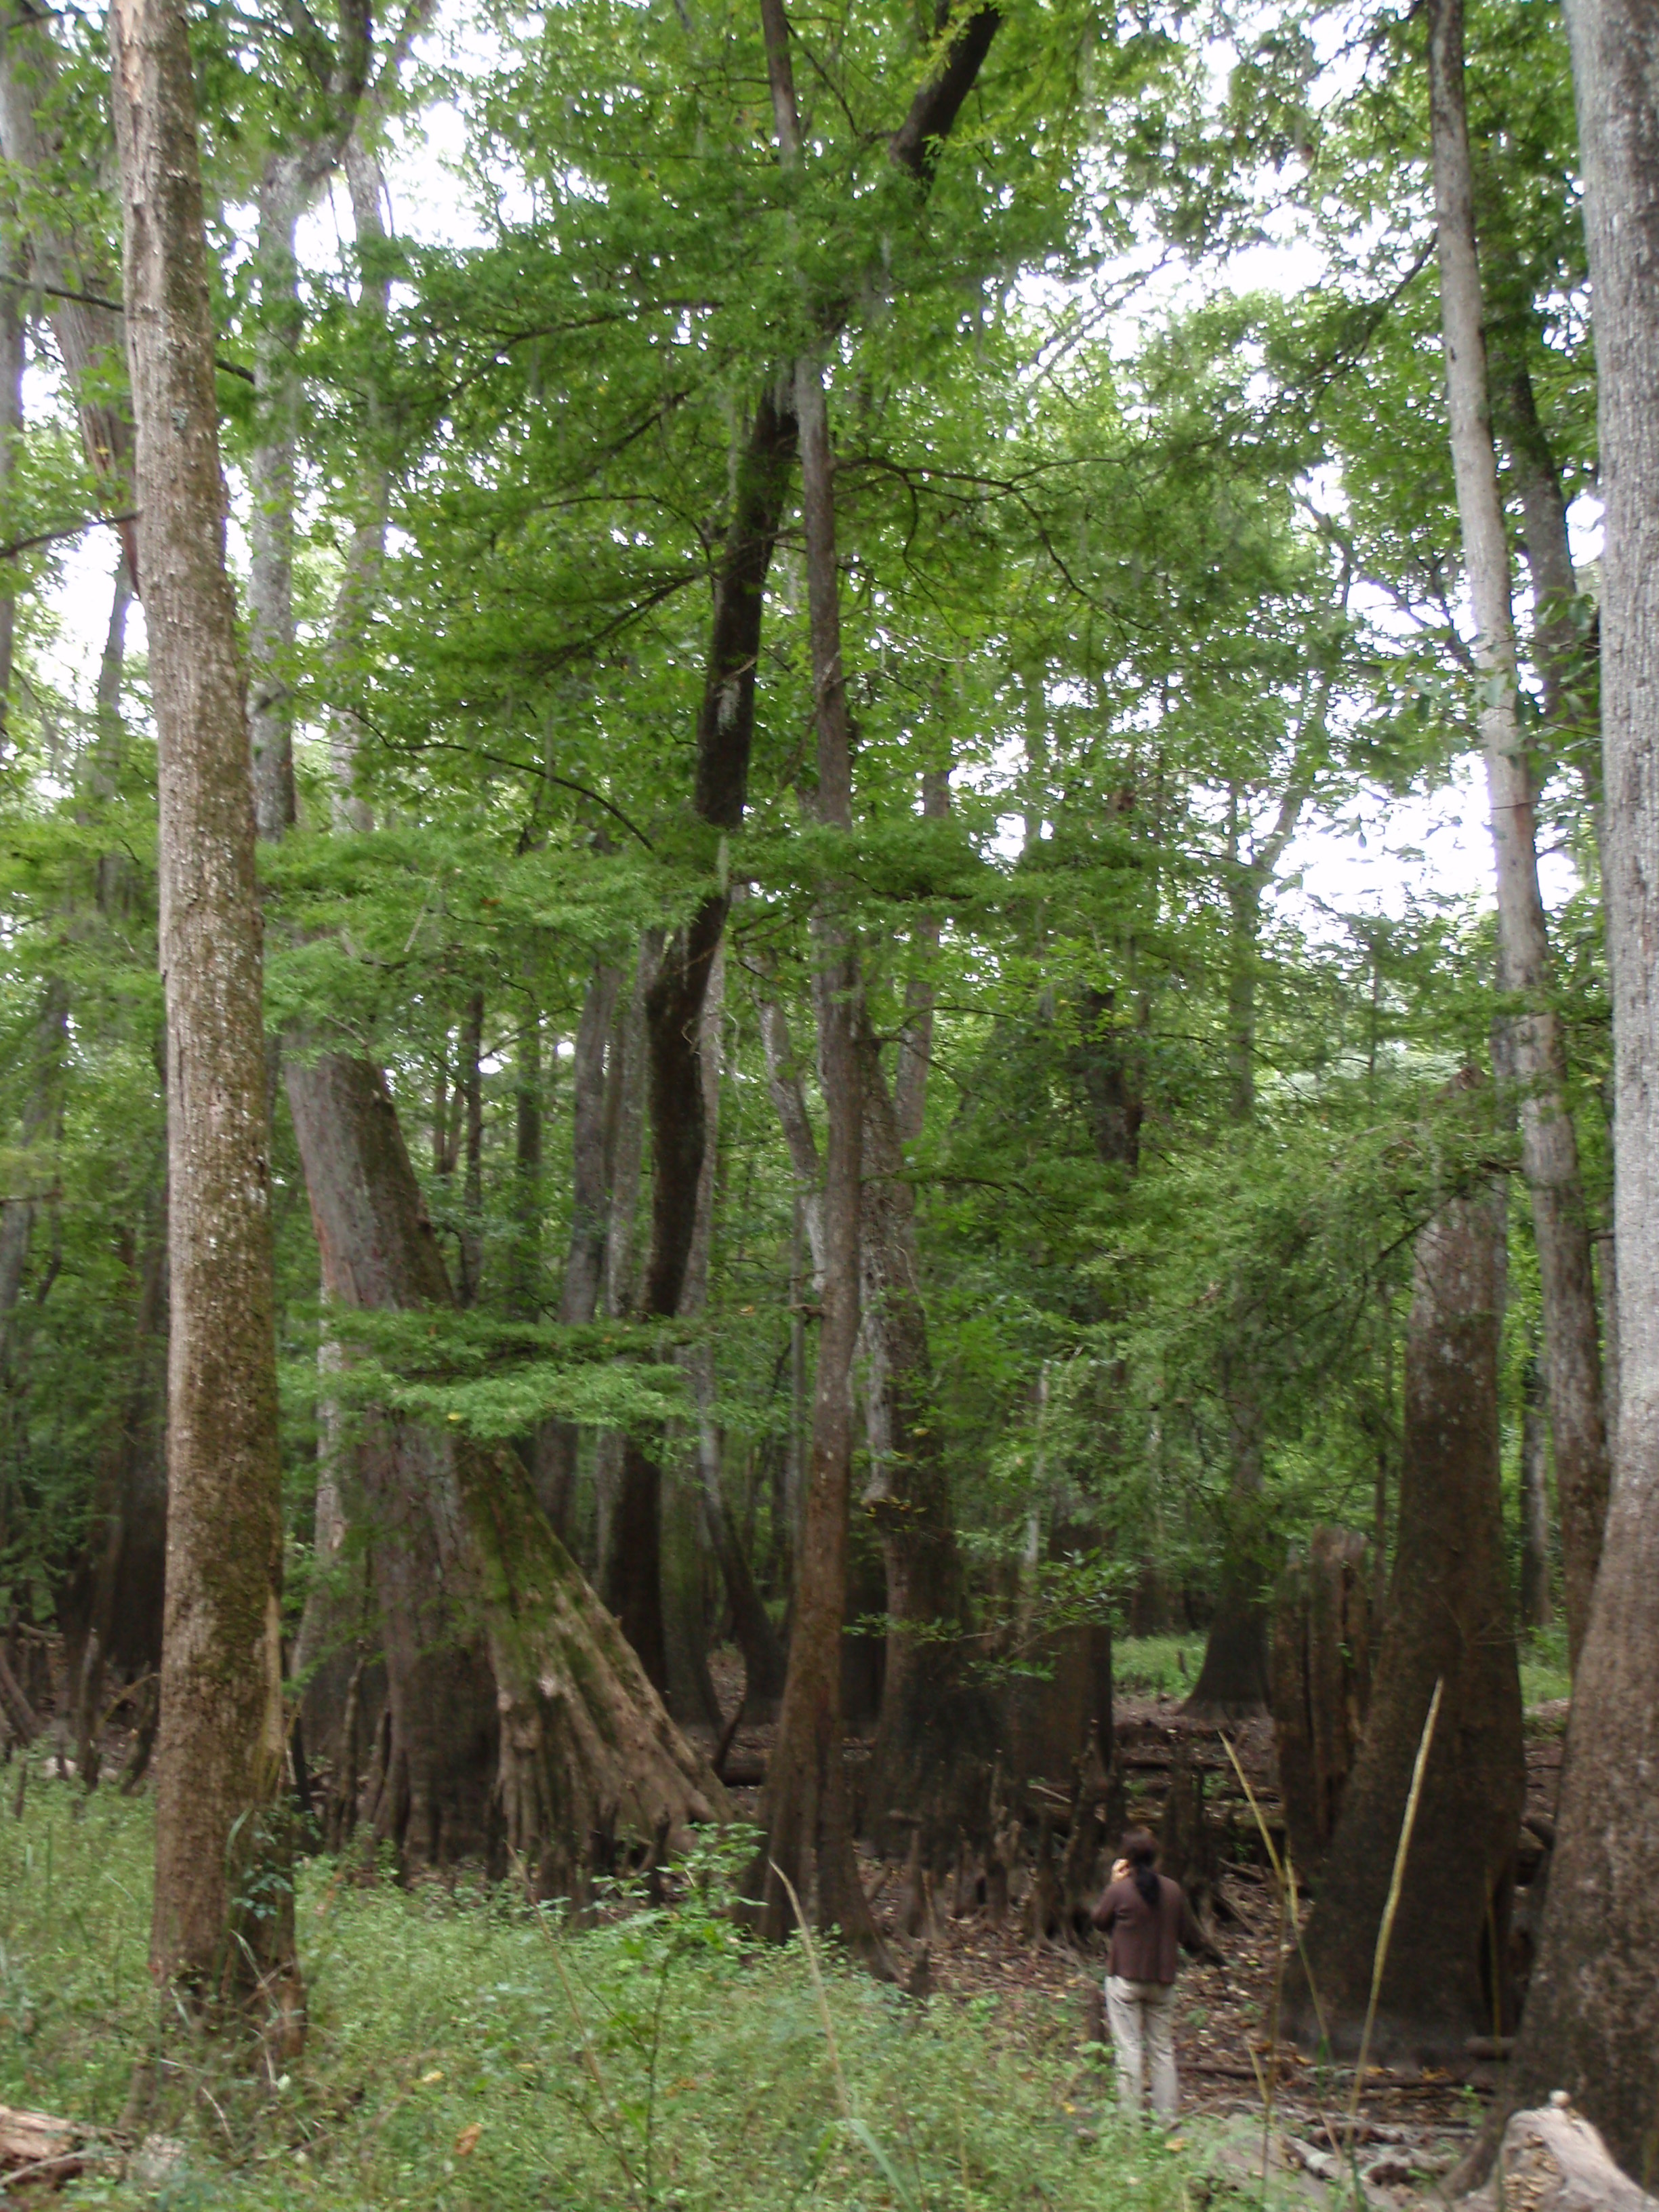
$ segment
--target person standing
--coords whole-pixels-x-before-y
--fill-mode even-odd
[[[1150,1831],[1139,1827],[1126,1833],[1109,1885],[1092,1911],[1093,1924],[1110,1937],[1104,1993],[1117,2076],[1120,2105],[1138,2114],[1142,2107],[1144,2075],[1150,2062],[1152,2108],[1161,2120],[1172,2123],[1178,2111],[1179,2092],[1174,2047],[1174,2000],[1179,1947],[1213,1958],[1215,1950],[1199,1928],[1180,1884],[1156,1872],[1157,1844]]]

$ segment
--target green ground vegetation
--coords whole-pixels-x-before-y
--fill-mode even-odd
[[[948,2212],[1024,2205],[1171,2212],[1182,2199],[1182,2160],[1154,2138],[1080,2124],[1102,2094],[1071,2014],[1014,2023],[992,1999],[916,2004],[824,1957],[821,1991],[799,1942],[775,1951],[747,1943],[718,1911],[736,1854],[718,1849],[696,1863],[672,1907],[638,1907],[578,1933],[531,1909],[510,1886],[401,1888],[319,1857],[301,1867],[296,1901],[312,2031],[301,2059],[250,2069],[163,2029],[146,1964],[152,1836],[149,1807],[32,1775],[21,1819],[0,1813],[0,2100],[112,2128],[125,2107],[136,2063],[161,2053],[161,2084],[150,2127],[179,2144],[183,2157],[157,2187],[90,2171],[65,2192],[69,2203],[252,2209],[312,2202],[336,2211],[515,2212],[559,2208],[927,2208]]]
[[[1202,1664],[1205,1640],[1203,1632],[1115,1639],[1114,1646],[1114,1685],[1116,1691],[1140,1696],[1163,1694],[1179,1698],[1185,1696],[1196,1680]]]

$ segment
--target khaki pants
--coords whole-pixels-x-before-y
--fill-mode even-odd
[[[1174,2119],[1178,2108],[1178,2087],[1173,2040],[1175,1984],[1109,1977],[1105,1983],[1106,2004],[1116,2069],[1120,2106],[1138,2115],[1141,2108],[1144,2067],[1150,2061],[1152,2106],[1159,2118]]]

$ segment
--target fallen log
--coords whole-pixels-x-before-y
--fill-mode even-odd
[[[99,2154],[88,2143],[96,2132],[65,2119],[33,2111],[0,2106],[0,2194],[9,2197],[10,2190],[21,2182],[57,2184],[79,2174],[88,2160]]]

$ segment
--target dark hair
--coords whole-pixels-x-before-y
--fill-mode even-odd
[[[1157,1844],[1152,1833],[1143,1826],[1128,1831],[1122,1838],[1121,1854],[1129,1861],[1132,1876],[1143,1901],[1156,1910],[1161,1897],[1158,1876],[1155,1870]]]

